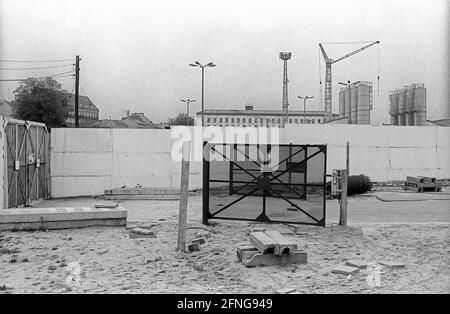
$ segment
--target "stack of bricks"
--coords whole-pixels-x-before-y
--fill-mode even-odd
[[[250,244],[239,245],[237,248],[237,257],[246,267],[270,265],[295,264],[307,263],[307,254],[304,250],[299,250],[297,243],[292,240],[285,237],[276,231],[268,231],[262,232],[259,231],[250,233]]]

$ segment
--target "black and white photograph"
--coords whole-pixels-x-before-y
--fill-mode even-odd
[[[283,0],[0,0],[0,294],[146,294],[155,304],[163,301],[151,295],[165,295],[164,309],[205,312],[247,310],[267,312],[300,303],[302,294],[450,294],[450,0]]]

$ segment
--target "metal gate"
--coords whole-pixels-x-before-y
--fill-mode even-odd
[[[31,201],[50,197],[50,186],[49,173],[50,137],[47,127],[43,124],[35,122],[7,119],[3,126],[5,137],[6,172],[4,185],[6,189],[5,198],[5,208],[16,207],[23,205],[28,206]]]
[[[257,221],[279,223],[292,223],[325,226],[326,201],[326,165],[327,149],[326,145],[300,145],[288,144],[284,145],[234,144],[216,144],[204,142],[203,177],[203,223],[207,224],[209,219],[223,219]]]

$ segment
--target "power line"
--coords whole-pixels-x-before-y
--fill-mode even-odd
[[[322,43],[322,45],[327,44],[329,45],[334,44],[359,44],[370,43],[373,41],[362,41],[358,42],[334,42]]]
[[[31,70],[46,69],[61,68],[65,67],[74,66],[74,64],[69,64],[65,65],[54,66],[44,67],[35,67],[17,68],[0,68],[0,70],[5,70],[3,71],[12,70]]]
[[[43,63],[60,62],[64,62],[73,61],[73,59],[65,59],[63,60],[0,60],[0,62],[20,63]]]
[[[41,79],[49,77],[58,78],[67,76],[71,76],[69,75],[64,75],[67,74],[75,72],[72,70],[73,71],[69,71],[56,74],[48,75],[40,77],[32,77],[36,79]],[[22,81],[27,79],[29,78],[24,78],[20,79],[0,79],[0,81]],[[72,73],[71,75],[73,75]]]

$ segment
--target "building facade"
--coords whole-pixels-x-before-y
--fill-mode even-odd
[[[79,95],[79,126],[94,126],[99,120],[99,110],[91,100],[87,96],[83,96]],[[69,100],[68,107],[68,111],[66,119],[66,126],[75,126],[75,95],[67,93]]]
[[[285,124],[319,124],[324,122],[326,111],[305,111],[295,110],[291,111],[281,110],[254,110],[252,106],[246,106],[246,110],[214,109],[209,109],[204,111],[205,126],[214,126],[225,127],[229,126],[238,127],[284,127]],[[201,117],[202,111],[197,112],[197,121],[201,121]],[[332,119],[338,116],[337,114],[332,114]]]

